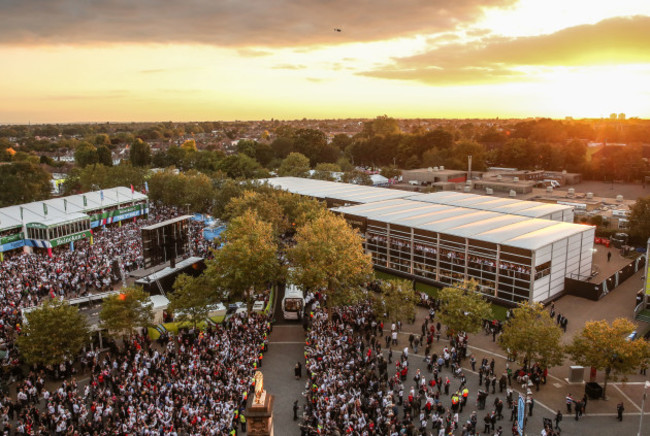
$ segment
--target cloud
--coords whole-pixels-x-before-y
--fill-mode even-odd
[[[435,85],[464,84],[481,84],[523,79],[529,77],[521,71],[521,67],[543,67],[623,64],[628,63],[650,63],[650,17],[645,16],[609,18],[593,25],[583,25],[564,29],[552,34],[520,38],[488,37],[469,42],[441,45],[419,55],[394,59],[392,63],[359,74],[373,77],[417,81]]]
[[[242,48],[238,50],[237,51],[237,52],[240,56],[245,57],[258,57],[269,56],[273,54],[272,52],[263,50],[246,48]]]
[[[306,65],[296,64],[280,64],[272,67],[274,69],[298,70],[306,69],[307,67]]]
[[[272,1],[254,0],[221,1],[209,0],[162,1],[154,0],[1,0],[0,12],[4,18],[0,31],[0,44],[89,44],[102,42],[111,43],[196,43],[234,47],[277,47],[382,40],[400,36],[442,32],[472,23],[481,17],[485,7],[503,7],[513,5],[518,0],[402,0],[398,2],[391,0],[276,0]]]

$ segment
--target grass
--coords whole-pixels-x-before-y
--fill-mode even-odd
[[[181,328],[191,328],[192,324],[188,321],[183,322],[173,322],[160,324],[164,327],[164,329],[176,336]],[[160,336],[160,332],[154,327],[148,327],[148,333],[149,337],[153,340],[157,340]],[[209,317],[212,321],[218,324],[222,323],[225,319],[225,315],[221,315],[217,316],[213,316]],[[201,330],[205,329],[207,327],[205,322],[201,322],[197,324],[197,328]]]
[[[498,305],[494,303],[491,303],[492,311],[494,318],[501,321],[505,321],[506,319],[506,313],[508,309],[506,307]]]

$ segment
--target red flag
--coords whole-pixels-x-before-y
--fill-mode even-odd
[[[131,183],[130,188],[131,186],[132,195],[134,192],[134,187]]]

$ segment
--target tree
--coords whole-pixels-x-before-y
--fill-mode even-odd
[[[287,176],[304,177],[309,170],[310,166],[309,158],[302,154],[296,152],[292,152],[283,160],[281,165],[278,171],[278,175],[283,176]]]
[[[222,238],[224,246],[218,250],[214,251],[214,260],[208,260],[206,274],[228,292],[230,299],[243,297],[250,305],[256,290],[265,289],[268,284],[275,281],[280,276],[280,266],[277,254],[278,248],[271,225],[259,219],[255,211],[247,210],[244,214],[233,219],[229,224]]]
[[[360,290],[360,285],[368,281],[372,273],[372,263],[370,257],[363,250],[361,237],[357,230],[351,228],[344,218],[330,213],[324,213],[315,219],[298,228],[295,238],[296,245],[288,250],[288,257],[293,267],[291,281],[307,289],[322,289],[328,298],[328,304],[334,306],[353,304],[365,297]]]
[[[46,365],[58,365],[68,359],[74,360],[84,344],[88,342],[89,331],[86,319],[75,306],[71,306],[65,301],[47,299],[42,306],[26,315],[27,321],[21,334],[16,341],[21,353],[29,364]]]
[[[375,312],[380,316],[393,322],[400,320],[411,320],[415,318],[415,312],[417,297],[411,281],[400,279],[395,280],[388,280],[381,283],[381,292],[373,296]]]
[[[314,173],[312,177],[313,178],[321,180],[325,180],[334,181],[335,179],[333,173],[341,172],[341,168],[337,164],[329,163],[320,163],[316,165]]]
[[[605,371],[603,391],[603,398],[606,398],[606,390],[609,379],[618,380],[620,375],[624,376],[638,370],[642,363],[648,361],[649,345],[645,340],[627,340],[628,335],[637,328],[630,320],[619,318],[609,324],[605,320],[587,322],[581,332],[575,336],[571,344],[567,347],[567,351],[575,363],[584,366],[591,367]]]
[[[650,238],[650,196],[647,197],[638,198],[635,204],[631,208],[629,219],[630,234],[640,239],[641,244]]]
[[[141,138],[137,138],[133,143],[130,148],[129,155],[129,159],[133,166],[148,166],[151,162],[152,157],[151,154],[151,149],[148,143],[144,142]]]
[[[453,335],[461,331],[469,333],[477,333],[481,328],[485,319],[490,319],[492,314],[490,305],[476,290],[476,285],[472,281],[466,284],[467,289],[462,289],[458,287],[451,287],[443,288],[438,294],[438,298],[441,302],[440,309],[440,316],[441,322],[447,326],[450,334]]]
[[[234,218],[242,215],[250,210],[254,211],[259,219],[271,224],[274,235],[278,236],[286,232],[289,226],[282,208],[278,202],[275,195],[247,190],[240,196],[232,199],[226,207],[226,211],[224,217],[225,220],[230,221]]]
[[[174,292],[169,295],[170,303],[169,308],[174,312],[176,321],[189,321],[195,330],[198,323],[207,317],[210,310],[209,306],[219,301],[221,297],[215,286],[211,283],[208,275],[203,274],[197,277],[193,277],[186,274],[180,274],[173,284]]]
[[[196,141],[193,139],[189,139],[187,140],[179,147],[187,152],[196,152],[197,150]]]
[[[49,198],[51,193],[50,174],[39,166],[27,161],[22,161],[4,165],[0,165],[0,207],[8,206],[42,200]]]
[[[106,145],[102,145],[97,148],[98,163],[100,164],[108,167],[113,166],[112,155],[110,150]]]
[[[85,142],[80,142],[77,146],[75,150],[74,157],[76,164],[80,167],[87,167],[85,166],[98,163],[98,156],[96,147],[89,143]]]
[[[105,328],[112,334],[117,335],[130,336],[135,329],[139,327],[144,327],[153,320],[153,315],[151,307],[149,303],[149,295],[143,291],[141,287],[126,287],[121,290],[119,294],[115,294],[108,297],[103,301],[102,308],[99,314],[101,325]]]
[[[562,331],[555,321],[549,315],[540,303],[525,302],[520,304],[518,308],[513,310],[513,316],[505,323],[499,342],[502,347],[509,350],[511,354],[515,354],[516,359],[520,364],[526,362],[529,366],[533,361],[538,363],[543,368],[553,367],[561,364],[564,357],[564,351],[561,342]]]
[[[246,178],[246,179],[254,177],[258,175],[261,169],[260,164],[254,159],[244,154],[239,153],[237,154],[229,155],[220,161],[217,165],[217,169],[222,171],[230,177],[233,178]]]

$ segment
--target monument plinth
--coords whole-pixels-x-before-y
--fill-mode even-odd
[[[247,431],[249,436],[273,436],[273,408],[274,396],[269,394],[264,390],[263,383],[263,376],[261,372],[257,371],[254,376],[255,382],[255,394],[249,398],[245,414],[247,425]]]

